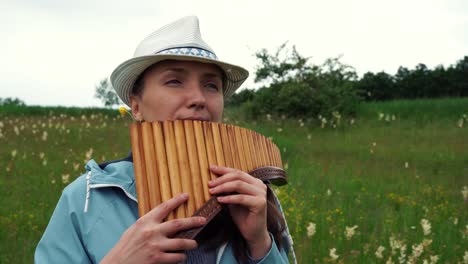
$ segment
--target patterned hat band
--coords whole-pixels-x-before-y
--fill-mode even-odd
[[[172,48],[163,50],[155,53],[156,54],[161,54],[180,55],[193,56],[206,58],[216,60],[218,60],[217,56],[212,52],[207,50],[195,47],[182,47],[180,48]]]

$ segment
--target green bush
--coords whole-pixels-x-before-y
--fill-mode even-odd
[[[331,117],[333,113],[347,116],[355,114],[358,105],[362,100],[355,86],[357,75],[352,67],[340,62],[340,57],[327,59],[323,64],[319,65],[310,64],[307,58],[301,56],[294,47],[291,52],[286,51],[286,47],[284,43],[273,56],[264,49],[256,54],[261,64],[257,67],[255,81],[265,84],[259,90],[244,90],[227,100],[227,106],[238,107],[238,111],[246,111],[242,115],[251,118],[257,118],[268,114],[287,117],[302,118]]]

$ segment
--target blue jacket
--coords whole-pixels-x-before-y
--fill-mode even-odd
[[[90,160],[86,166],[87,172],[65,188],[46,229],[36,249],[35,256],[35,263],[97,263],[112,249],[126,229],[130,227],[138,219],[138,210],[133,165],[130,159],[119,161],[100,166],[94,160]],[[260,263],[288,263],[288,251],[293,248],[289,233],[285,232],[284,237],[286,250],[279,250],[274,242],[270,250]],[[228,242],[217,248],[217,263],[236,263],[231,246]]]

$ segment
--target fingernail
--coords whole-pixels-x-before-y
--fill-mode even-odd
[[[188,194],[186,193],[182,193],[181,196],[181,198],[185,199],[188,198]]]
[[[210,165],[210,169],[216,169],[218,167],[215,165]]]
[[[211,194],[214,190],[214,188],[210,188],[209,191]]]
[[[206,222],[206,218],[202,217],[199,218],[199,223],[201,224],[205,224]]]

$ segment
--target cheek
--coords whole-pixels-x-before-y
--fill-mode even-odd
[[[222,95],[211,101],[212,102],[210,105],[210,111],[213,116],[213,117],[217,119],[217,121],[221,121],[222,113],[223,115],[224,105],[224,99]]]
[[[143,117],[148,121],[157,121],[155,120],[162,121],[172,119],[178,108],[180,100],[176,100],[179,98],[173,96],[169,96],[166,94],[162,94],[157,91],[150,91],[144,95],[143,100],[143,110],[142,108]]]

